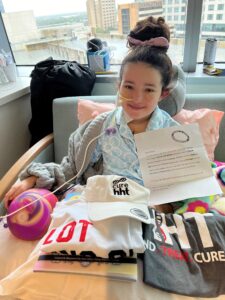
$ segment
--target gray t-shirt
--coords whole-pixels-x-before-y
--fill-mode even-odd
[[[144,224],[143,232],[146,248],[143,259],[144,282],[154,287],[170,292],[184,295],[200,297],[215,297],[225,294],[225,282],[224,278],[225,270],[225,220],[224,216],[218,215],[189,212],[182,215],[172,214],[165,214],[157,212],[150,208],[151,224]]]

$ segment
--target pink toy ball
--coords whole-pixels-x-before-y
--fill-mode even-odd
[[[38,189],[34,188],[26,191],[17,196],[11,203],[8,209],[8,214],[15,213],[7,217],[7,221],[9,229],[13,235],[20,239],[24,240],[31,241],[39,239],[44,236],[47,231],[51,221],[51,215],[52,211],[55,206],[58,199],[54,194],[50,194],[50,191],[45,189]],[[31,204],[20,211],[14,212],[17,210],[27,205],[27,204]],[[36,201],[39,197],[41,200]]]

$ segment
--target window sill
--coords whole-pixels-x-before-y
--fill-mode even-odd
[[[186,93],[191,94],[198,94],[207,93],[211,94],[216,93],[225,93],[225,87],[224,82],[225,76],[210,76],[204,73],[202,64],[198,64],[195,72],[189,73],[185,73],[186,77]],[[34,67],[32,66],[23,67],[19,66],[21,67],[17,67],[18,73],[18,77],[17,82],[0,85],[0,106],[8,102],[16,99],[30,92],[30,74]],[[114,84],[118,78],[118,74],[120,67],[119,65],[115,65],[111,67],[110,72],[106,72],[105,74],[97,74],[96,83],[110,83]],[[225,68],[225,64],[217,64],[216,67],[221,68]]]
[[[225,93],[225,87],[224,83],[225,77],[224,75],[213,75],[213,76],[205,74],[203,71],[203,66],[202,64],[198,64],[196,68],[196,71],[191,73],[186,73],[186,79],[187,93],[192,93],[190,94],[197,93],[205,93],[214,94]],[[223,69],[225,69],[225,64],[215,64],[215,67]]]
[[[29,93],[30,91],[30,78],[28,77],[17,77],[17,81],[4,84],[0,84],[0,106],[5,104],[9,102],[19,98]]]

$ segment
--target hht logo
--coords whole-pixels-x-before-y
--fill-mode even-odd
[[[114,180],[112,184],[113,184],[113,191],[114,195],[130,195],[129,192],[128,183],[126,183],[127,178],[121,177],[123,178],[117,179],[119,180]]]

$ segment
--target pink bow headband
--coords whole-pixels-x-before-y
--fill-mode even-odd
[[[133,38],[130,36],[128,36],[128,40],[131,44],[136,46],[140,45],[144,46],[145,45],[149,46],[162,47],[169,48],[169,43],[167,39],[163,37],[160,37],[152,38],[149,40],[143,41]]]

